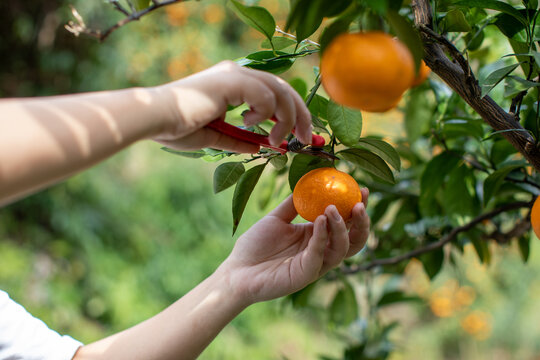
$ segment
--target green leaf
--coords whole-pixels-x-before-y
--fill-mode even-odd
[[[538,0],[526,0],[528,1],[524,1],[528,9],[535,10],[538,8]]]
[[[328,123],[315,116],[312,114],[312,122],[314,129],[314,131],[319,132],[317,133],[323,132],[329,135],[331,135],[330,130],[329,132],[326,126],[327,124]]]
[[[481,46],[485,38],[485,34],[483,29],[478,30],[474,27],[473,31],[465,35],[466,46],[466,50],[470,51],[474,51],[478,50]]]
[[[174,150],[166,147],[162,147],[161,150],[177,155],[189,158],[200,158],[208,154],[202,150],[187,152]]]
[[[301,98],[305,98],[307,94],[307,85],[305,81],[302,79],[297,77],[288,81],[288,82],[297,92],[301,97]]]
[[[377,307],[383,307],[387,305],[391,305],[400,302],[414,302],[421,301],[421,299],[415,296],[410,296],[406,295],[401,291],[392,291],[386,293],[381,297],[377,303]]]
[[[277,155],[279,156],[275,156],[270,159],[270,164],[271,164],[277,169],[275,170],[280,170],[284,168],[286,165],[288,161],[288,157],[285,155]]]
[[[501,137],[495,140],[491,148],[490,154],[490,158],[493,163],[498,166],[501,163],[517,152],[513,145],[505,139]]]
[[[472,29],[467,21],[463,12],[459,9],[454,9],[449,11],[448,11],[446,15],[443,20],[444,28],[446,32],[470,32]]]
[[[325,119],[329,118],[328,117],[328,108],[329,100],[317,94],[316,93],[308,107],[308,108],[312,114],[313,115],[320,118]]]
[[[519,11],[511,5],[507,3],[501,1],[491,0],[458,0],[453,4],[459,6],[464,6],[470,8],[475,7],[479,7],[485,9],[489,9],[499,11],[504,13],[513,17],[527,27],[528,22],[525,16]]]
[[[522,165],[509,165],[511,166],[504,167],[492,173],[485,179],[483,188],[484,192],[484,205],[487,205],[492,196],[497,193],[498,190],[502,184],[506,176],[512,171],[518,168],[522,167]]]
[[[399,171],[401,168],[401,160],[397,151],[391,145],[386,142],[382,140],[371,138],[360,138],[356,146],[364,148],[376,154],[384,160],[389,164],[395,169]]]
[[[509,39],[517,42],[526,43],[527,39],[526,25],[517,20],[513,17],[504,13],[499,13],[495,18],[493,24],[499,28],[500,32],[504,35]],[[522,49],[524,51],[519,51],[519,53],[528,51],[528,45],[526,48]]]
[[[333,165],[331,161],[305,154],[296,154],[291,163],[289,171],[288,179],[291,190],[294,190],[295,185],[301,177],[310,171],[318,168],[325,167],[332,167]]]
[[[362,115],[360,111],[351,109],[337,104],[331,100],[328,105],[328,121],[330,126],[338,140],[343,144],[349,146],[354,146],[358,141],[361,135],[362,127]]]
[[[530,253],[530,245],[531,237],[529,236],[523,236],[518,239],[518,245],[520,253],[521,256],[524,263],[528,261]]]
[[[525,91],[533,87],[539,87],[540,83],[535,82],[526,80],[527,79],[520,78],[516,76],[511,75],[506,78],[505,83],[505,89],[504,96],[508,98],[513,97],[523,91]]]
[[[148,8],[150,4],[150,0],[135,0],[135,7],[137,11],[138,11]]]
[[[434,106],[430,100],[426,95],[426,91],[421,87],[416,87],[409,90],[405,95],[405,109],[404,113],[405,127],[409,141],[412,143],[416,142],[422,134],[429,130],[430,120],[433,116],[434,110]]]
[[[344,286],[337,292],[330,306],[330,317],[331,321],[339,325],[345,326],[357,319],[358,315],[358,306],[353,288],[348,282],[344,282]]]
[[[266,165],[267,164],[262,164],[253,167],[244,173],[239,179],[235,188],[232,201],[233,223],[233,236],[236,231],[243,214],[244,210],[253,190],[257,183]]]
[[[263,210],[267,208],[274,195],[274,191],[276,190],[277,179],[278,173],[274,171],[269,174],[269,176],[265,176],[261,185],[261,191],[259,195],[258,201],[259,209]]]
[[[481,263],[490,264],[491,256],[487,242],[482,237],[482,232],[473,229],[467,233],[467,238],[469,239],[473,246]]]
[[[335,0],[331,1],[327,0],[298,0],[293,3],[285,26],[286,30],[290,29],[295,31],[297,36],[297,41],[300,42],[314,33],[320,26],[324,17],[333,17],[338,15],[346,9],[352,2],[352,0]]]
[[[495,131],[489,134],[481,140],[484,141],[485,141],[499,134],[510,132],[522,132],[531,133],[530,130],[519,128],[515,129],[508,129]]]
[[[420,256],[419,259],[422,263],[425,271],[429,278],[432,279],[439,273],[442,267],[444,260],[444,251],[440,248],[427,253]]]
[[[347,32],[351,23],[354,19],[354,16],[345,16],[347,17],[340,18],[335,21],[324,29],[319,40],[321,47],[321,52],[324,52],[324,50],[336,36],[342,33]]]
[[[285,72],[293,65],[295,58],[293,57],[287,57],[290,54],[279,51],[270,51],[266,50],[253,53],[243,58],[237,59],[236,61],[239,65],[255,69],[269,72],[273,74],[279,74]],[[281,57],[285,55],[286,57]]]
[[[432,199],[434,198],[438,191],[442,186],[446,177],[458,164],[461,160],[460,155],[448,152],[444,152],[432,158],[426,166],[420,180],[420,206],[424,208],[429,205]]]
[[[235,0],[230,1],[231,6],[230,7],[237,15],[240,19],[248,25],[255,29],[263,34],[271,41],[273,35],[275,31],[276,24],[274,19],[268,10],[262,7],[256,6],[246,6]]]
[[[373,227],[381,220],[386,213],[392,203],[400,199],[400,196],[386,196],[381,199],[373,206],[370,205],[371,211],[370,215],[371,223]]]
[[[313,282],[304,288],[296,292],[289,295],[289,297],[291,301],[294,308],[303,308],[308,306],[309,305],[309,301],[314,290],[315,290],[317,282]]]
[[[245,168],[242,162],[229,162],[221,164],[217,167],[214,173],[213,181],[213,185],[214,193],[216,194],[228,188],[236,183],[240,177],[245,171]]]
[[[474,190],[475,180],[474,174],[464,163],[462,165],[456,168],[450,173],[445,187],[443,193],[443,201],[445,205],[444,209],[446,214],[469,215],[474,215],[477,211],[477,203]]]
[[[394,175],[384,160],[377,155],[367,150],[361,149],[347,149],[337,153],[341,158],[354,164],[369,173],[383,180],[393,184],[395,183]]]
[[[324,16],[321,14],[321,7],[323,6],[324,0],[296,0],[293,4],[286,23],[285,30],[292,30],[296,32],[297,42],[299,43],[314,33],[318,28],[322,22]]]
[[[397,11],[389,10],[386,16],[389,23],[395,33],[401,42],[403,42],[409,49],[413,57],[415,65],[415,69],[418,70],[424,55],[424,48],[419,34],[415,27],[404,17],[400,15]]]
[[[364,0],[368,8],[369,8],[379,15],[383,15],[387,12],[389,5],[389,0]]]
[[[290,38],[282,36],[276,36],[274,37],[273,37],[271,42],[269,39],[265,39],[261,44],[262,49],[267,49],[282,50],[291,46],[297,45],[296,41]]]
[[[362,344],[352,346],[346,349],[345,348],[344,354],[342,360],[385,360],[384,357],[379,357],[374,359],[371,355],[366,355],[366,343],[362,343]]]
[[[444,119],[443,122],[442,132],[445,138],[449,139],[457,137],[467,137],[471,136],[477,139],[482,139],[484,134],[483,126],[483,120],[479,119],[461,118],[451,118],[447,119]]]
[[[529,46],[528,43],[514,40],[515,39],[509,39],[509,42],[515,54],[527,54],[529,50]],[[524,74],[529,74],[530,70],[529,57],[530,56],[525,55],[521,56],[516,56],[517,60],[519,61]],[[537,67],[533,67],[531,78],[535,78],[538,76],[538,72]]]

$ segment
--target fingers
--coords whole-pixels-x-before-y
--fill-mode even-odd
[[[181,141],[176,141],[172,140],[170,141],[160,140],[159,143],[176,150],[198,150],[202,148],[213,148],[240,153],[257,153],[260,147],[258,145],[245,142],[238,140],[208,128],[202,128],[195,132],[182,138]]]
[[[321,271],[321,275],[339,264],[345,257],[349,249],[349,233],[343,219],[334,205],[331,205],[326,208],[325,213],[328,220],[328,225],[330,236],[330,240],[325,250],[324,261]]]
[[[362,199],[362,203],[363,203],[365,208],[367,208],[368,204],[369,190],[368,188],[363,188],[361,189]]]
[[[312,274],[313,279],[318,278],[322,268],[325,255],[325,250],[328,240],[327,218],[323,215],[318,216],[313,224],[313,233],[306,248],[303,252],[301,259],[301,267],[304,273],[308,274]]]
[[[273,144],[279,144],[279,141],[289,134],[296,123],[296,133],[300,141],[304,143],[311,143],[311,136],[312,132],[311,123],[311,116],[301,97],[289,84],[280,78],[270,74],[263,72],[249,69],[245,69],[250,75],[255,77],[262,81],[272,90],[276,97],[276,104],[275,115],[278,121],[270,133],[270,142]]]
[[[294,206],[292,195],[288,196],[282,203],[269,213],[269,216],[273,216],[279,218],[285,222],[290,223],[297,216],[297,212]]]
[[[365,208],[364,202],[360,202],[362,203],[357,203],[353,209],[352,214],[351,227],[349,233],[349,241],[350,245],[346,257],[350,257],[354,255],[360,251],[364,246],[369,236],[370,220]]]
[[[254,125],[275,115],[277,122],[271,131],[269,137],[270,143],[275,146],[279,145],[282,139],[296,126],[296,134],[300,141],[306,144],[311,143],[312,131],[310,113],[299,94],[286,82],[278,77],[271,74],[226,63],[227,66],[232,66],[232,73],[230,80],[233,91],[228,96],[228,104],[248,103],[252,109],[245,114],[244,122],[247,126]]]

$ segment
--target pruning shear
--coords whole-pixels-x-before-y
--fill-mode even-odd
[[[254,144],[264,147],[269,148],[282,154],[289,152],[302,153],[330,160],[338,160],[339,158],[323,149],[326,140],[320,135],[312,134],[312,146],[303,145],[296,137],[289,141],[284,141],[277,147],[271,145],[267,136],[255,133],[251,131],[245,130],[225,122],[223,119],[216,119],[205,126],[207,127],[238,140]],[[276,122],[277,118],[273,117],[269,120]]]

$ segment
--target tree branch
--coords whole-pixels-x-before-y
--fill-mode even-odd
[[[412,0],[412,5],[415,17],[415,23],[419,30],[424,44],[424,60],[427,66],[472,107],[483,119],[489,125],[497,131],[523,128],[514,115],[507,112],[488,96],[481,97],[480,88],[471,70],[468,62],[449,40],[433,31],[431,9],[428,0]],[[527,131],[508,131],[501,133],[526,159],[540,173],[540,151],[536,145],[535,139]],[[449,60],[447,53],[455,60]]]
[[[82,17],[75,8],[71,6],[72,13],[76,21],[69,21],[67,25],[65,25],[65,29],[77,36],[84,34],[95,38],[102,42],[113,32],[119,28],[133,21],[137,20],[158,8],[185,1],[186,0],[168,0],[158,1],[154,0],[148,8],[137,11],[130,1],[129,3],[131,7],[131,13],[123,7],[116,1],[112,1],[110,2],[116,10],[117,10],[127,16],[104,31],[101,30],[91,29],[87,27]]]
[[[532,202],[521,202],[509,203],[487,213],[478,216],[465,225],[455,228],[446,235],[437,241],[398,256],[388,258],[378,259],[366,264],[363,264],[352,267],[342,268],[341,271],[346,274],[352,274],[373,269],[375,267],[387,265],[394,265],[411,258],[416,257],[425,253],[433,251],[442,247],[456,238],[459,233],[468,231],[485,220],[490,219],[504,212],[524,208],[529,208],[532,206]],[[511,236],[515,236],[515,234],[522,233],[524,226],[520,223],[506,235]]]

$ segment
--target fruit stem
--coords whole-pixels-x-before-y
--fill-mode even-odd
[[[315,85],[311,88],[310,93],[307,99],[306,100],[306,106],[309,106],[319,88],[321,84],[321,78],[320,74],[318,74],[316,80]]]

